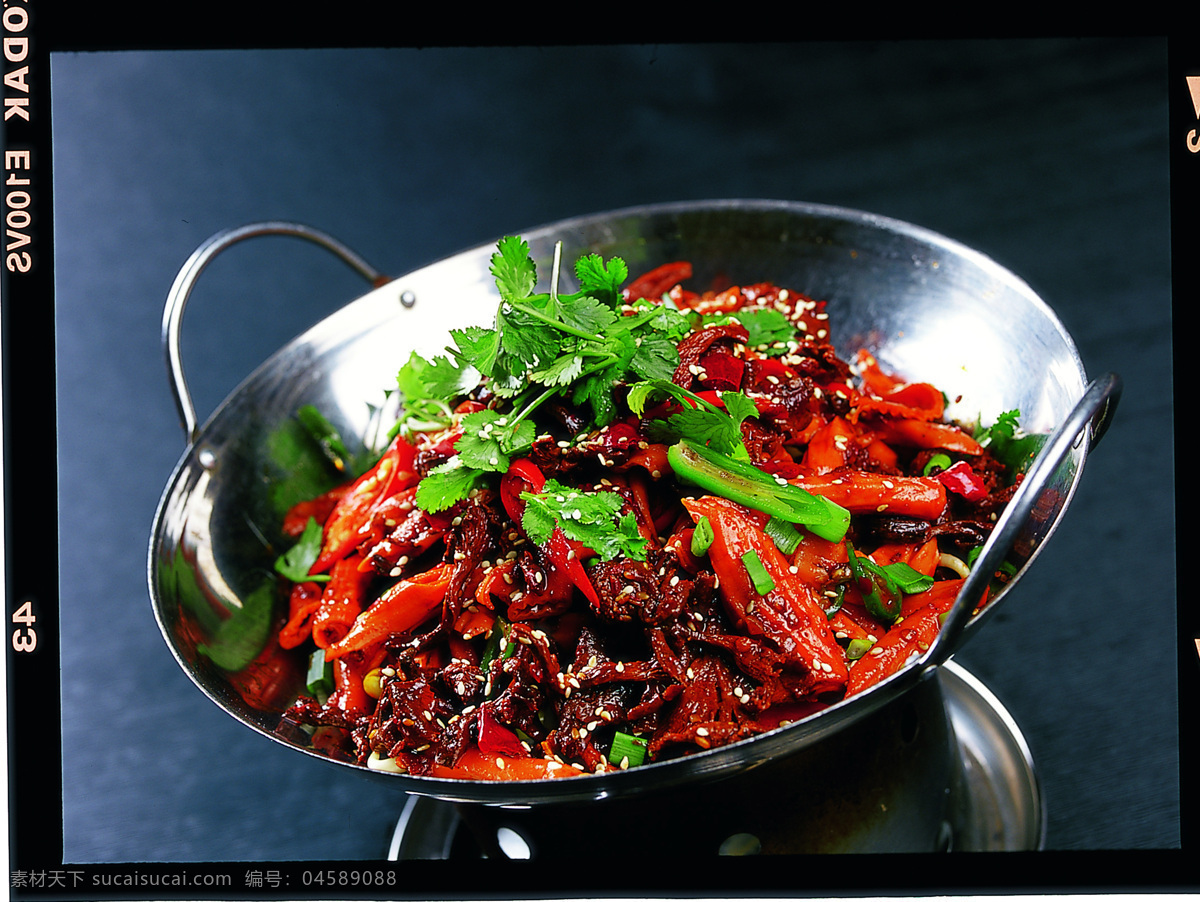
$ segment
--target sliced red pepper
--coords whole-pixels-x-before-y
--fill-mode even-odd
[[[351,488],[351,483],[347,482],[332,489],[315,498],[297,503],[286,513],[283,521],[282,530],[285,535],[296,538],[302,535],[310,518],[314,519],[320,524],[324,524],[340,501]]]
[[[515,758],[531,757],[529,751],[513,731],[496,720],[490,706],[485,705],[479,709],[477,714],[478,734],[477,746],[481,754],[491,757],[500,756]]]
[[[500,486],[501,500],[511,520],[519,526],[522,518],[525,505],[519,496],[523,492],[538,494],[543,491],[546,479],[538,467],[526,458],[518,458],[511,461],[509,469],[501,479]]]
[[[853,429],[845,419],[835,416],[812,436],[807,446],[802,462],[812,473],[821,474],[849,466],[851,453],[857,438]]]
[[[869,458],[876,463],[882,472],[892,472],[898,469],[899,461],[899,456],[891,446],[872,436],[864,448]]]
[[[717,391],[740,391],[745,370],[745,362],[727,352],[718,351],[700,358],[699,365],[703,372],[700,380],[707,388]]]
[[[894,543],[878,547],[870,556],[873,561],[881,566],[897,563],[905,563],[925,576],[934,576],[939,562],[939,551],[936,538],[920,543]]]
[[[911,613],[923,607],[928,606],[935,608],[939,613],[944,613],[950,610],[957,598],[965,579],[958,578],[946,580],[937,581],[927,590],[906,597],[902,612],[902,617],[906,617]],[[975,610],[982,608],[987,602],[989,592],[986,588]]]
[[[636,467],[643,467],[655,480],[669,471],[668,446],[660,443],[648,443],[646,447],[637,452],[623,465],[616,469],[626,470]]]
[[[922,654],[928,649],[936,636],[940,625],[938,610],[931,605],[927,605],[904,617],[894,625],[860,658],[851,665],[846,693],[848,697],[864,690],[897,672],[907,664],[909,660]]]
[[[641,437],[637,430],[632,424],[625,422],[614,422],[602,429],[599,436],[604,452],[616,452],[637,444]]]
[[[982,448],[977,441],[957,427],[946,424],[914,419],[883,417],[872,423],[871,427],[877,438],[889,444],[932,449],[941,449],[971,456],[982,454]]]
[[[833,542],[804,531],[801,535],[801,540],[790,556],[789,566],[796,569],[798,578],[805,583],[818,587],[833,581],[833,571],[848,562],[848,554],[845,541]]]
[[[431,776],[452,779],[479,780],[537,780],[580,776],[584,771],[551,759],[528,757],[512,757],[500,755],[488,755],[475,748],[468,748],[453,767],[435,764],[431,770]]]
[[[969,501],[979,501],[987,498],[989,493],[984,481],[975,473],[966,461],[958,461],[948,468],[937,473],[934,477],[949,490],[963,497]]]
[[[847,611],[844,606],[828,619],[836,637],[840,639],[844,638],[851,641],[860,640],[868,644],[873,644],[879,628],[875,627],[869,628],[865,627]]]
[[[766,635],[790,658],[800,663],[811,675],[810,691],[815,694],[838,690],[845,684],[847,673],[845,657],[833,634],[824,610],[813,589],[790,572],[788,560],[763,530],[767,517],[728,500],[711,495],[683,501],[695,521],[706,515],[713,528],[714,538],[708,553],[730,616],[753,632]],[[742,560],[750,552],[755,553],[773,584],[765,593],[757,592]]]
[[[664,264],[642,275],[629,284],[622,293],[626,300],[646,299],[657,302],[669,291],[679,283],[691,278],[693,270],[689,261],[678,261]]]
[[[867,390],[880,397],[886,396],[891,391],[902,385],[901,381],[889,374],[883,371],[874,355],[865,349],[860,349],[856,357],[857,367],[864,386]]]
[[[929,383],[907,383],[883,372],[873,355],[865,350],[860,350],[858,357],[859,370],[864,386],[875,397],[859,396],[855,406],[864,411],[871,411],[924,420],[940,420],[944,413],[944,396],[937,387]]]
[[[289,613],[287,621],[279,632],[278,640],[281,647],[288,649],[297,647],[312,639],[312,619],[320,607],[323,594],[323,586],[315,582],[296,583],[292,588],[289,597]]]
[[[561,528],[556,528],[546,547],[553,566],[567,573],[573,583],[585,596],[594,607],[598,608],[600,603],[598,595],[584,567],[576,550],[567,539]]]
[[[842,470],[824,474],[805,475],[788,481],[813,494],[822,496],[849,510],[852,514],[867,513],[887,513],[914,517],[927,520],[936,520],[945,509],[947,501],[945,487],[933,477],[905,477],[849,470]]]
[[[746,300],[739,286],[733,286],[718,292],[706,292],[696,298],[692,305],[694,311],[705,315],[721,313],[731,313],[742,308]]]
[[[326,648],[326,659],[331,660],[374,645],[394,634],[405,634],[420,625],[440,607],[448,587],[453,567],[441,564],[408,579],[402,580],[389,589],[357,619],[343,638]]]
[[[326,523],[322,550],[310,571],[311,575],[323,573],[336,561],[347,555],[359,543],[359,530],[369,522],[371,512],[378,503],[416,481],[418,476],[414,468],[416,448],[398,435],[376,465],[352,484],[347,493],[340,499]]]
[[[350,717],[358,717],[368,714],[373,709],[375,701],[366,691],[362,681],[374,664],[348,658],[341,658],[333,662],[334,689],[327,704],[340,710]]]
[[[319,606],[312,618],[312,638],[318,648],[325,648],[335,643],[348,633],[364,606],[366,591],[374,576],[373,572],[360,570],[360,555],[353,554],[334,563]]]

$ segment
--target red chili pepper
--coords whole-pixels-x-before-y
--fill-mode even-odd
[[[432,615],[440,606],[448,588],[452,569],[448,564],[442,564],[409,579],[402,580],[389,589],[360,616],[355,620],[346,635],[326,649],[326,660],[333,660],[354,651],[363,650],[384,640],[394,634],[406,634]]]
[[[988,495],[988,490],[982,479],[974,472],[966,461],[959,461],[948,468],[937,473],[935,478],[950,491],[960,495],[969,501],[979,501],[985,499]]]
[[[530,757],[529,751],[513,731],[496,720],[489,707],[485,706],[478,710],[478,749],[482,754],[490,757],[501,756],[516,758]]]
[[[643,298],[654,301],[661,299],[662,295],[679,283],[691,277],[693,268],[689,262],[681,261],[664,264],[650,271],[631,282],[623,291],[624,299],[633,301]]]
[[[767,517],[724,499],[712,496],[703,496],[683,502],[695,521],[706,515],[713,527],[714,539],[708,553],[729,613],[738,622],[745,623],[750,631],[765,634],[773,640],[784,654],[810,670],[810,689],[815,694],[842,689],[848,676],[845,656],[837,642],[814,587],[805,584],[791,571],[788,560],[763,530]],[[752,582],[744,562],[748,552],[754,552],[773,584],[763,594]]]
[[[728,353],[719,351],[707,355],[701,358],[699,364],[704,373],[701,380],[704,385],[713,390],[724,390],[735,391],[740,390],[745,369],[745,362]]]
[[[770,357],[756,357],[751,358],[752,372],[761,380],[773,375],[781,379],[791,379],[795,372],[778,358]]]
[[[856,694],[899,671],[912,658],[924,653],[932,643],[939,629],[939,611],[932,605],[928,605],[900,619],[868,652],[851,665],[846,692],[846,698]]]
[[[314,519],[320,524],[324,524],[339,502],[352,487],[347,483],[335,487],[315,498],[298,502],[285,514],[282,529],[285,535],[298,539],[303,533],[310,518]]]
[[[815,433],[810,440],[802,460],[803,465],[813,474],[825,474],[846,467],[850,462],[851,451],[856,447],[857,434],[846,420],[841,417],[835,416]]]
[[[376,505],[416,481],[418,477],[414,465],[416,450],[414,446],[398,436],[376,465],[356,481],[340,499],[326,522],[322,550],[310,571],[313,575],[323,573],[357,546],[360,540],[359,530],[369,522],[370,516]]]
[[[610,453],[627,448],[632,445],[636,445],[642,439],[635,427],[628,423],[622,422],[614,422],[601,431],[600,438],[605,451]]]
[[[489,756],[475,748],[467,748],[453,767],[449,767],[435,763],[431,770],[431,776],[453,779],[472,780],[529,780],[573,777],[580,775],[582,771],[571,766],[565,766],[552,758],[515,757],[500,755]]]
[[[571,545],[560,528],[556,527],[546,547],[553,566],[567,573],[573,583],[588,599],[594,607],[599,607],[599,598],[575,549]]]
[[[853,514],[863,513],[870,514],[886,512],[890,514],[915,517],[933,521],[940,516],[946,505],[946,488],[933,477],[903,477],[860,471],[844,471],[839,473],[802,475],[790,482],[811,493],[820,495],[847,509]]]
[[[325,587],[320,603],[312,619],[312,638],[318,648],[325,648],[337,642],[347,634],[364,608],[367,588],[375,575],[373,571],[360,569],[360,556],[355,553],[332,564],[331,578]]]
[[[536,494],[544,490],[545,478],[538,467],[526,458],[520,458],[511,461],[509,469],[501,479],[500,488],[501,501],[510,518],[519,525],[521,521],[525,505],[520,498],[521,493],[527,491]]]

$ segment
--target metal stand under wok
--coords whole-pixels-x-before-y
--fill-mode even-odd
[[[1044,843],[1044,807],[1031,755],[1018,727],[996,698],[970,673],[951,660],[915,690],[853,728],[812,749],[708,785],[577,804],[540,805],[531,807],[464,805],[409,795],[388,849],[389,860],[499,858],[554,860],[586,846],[591,851],[700,856],[839,852],[1037,850]]]

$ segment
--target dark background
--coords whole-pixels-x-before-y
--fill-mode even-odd
[[[206,700],[175,664],[154,622],[146,585],[146,553],[154,507],[185,444],[168,388],[159,335],[163,302],[178,268],[201,241],[225,227],[274,218],[305,222],[331,232],[393,276],[475,244],[561,217],[650,202],[725,197],[800,199],[868,210],[926,226],[983,251],[1027,280],[1063,319],[1091,376],[1115,370],[1126,382],[1116,421],[1091,458],[1065,522],[1013,597],[955,658],[989,686],[1012,714],[1030,744],[1048,807],[1047,847],[1056,850],[1163,849],[1180,843],[1166,43],[1160,39],[1057,39],[357,50],[59,52],[52,57],[61,624],[64,855],[67,862],[371,859],[383,856],[403,798],[263,740]],[[228,250],[199,280],[184,326],[184,358],[202,420],[263,358],[367,287],[324,252],[288,239],[259,239]]]

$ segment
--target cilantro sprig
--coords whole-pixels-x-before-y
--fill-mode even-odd
[[[415,501],[428,512],[449,508],[493,474],[506,471],[512,457],[527,451],[538,434],[537,412],[554,397],[590,410],[596,429],[611,423],[617,414],[615,388],[632,380],[668,380],[678,362],[677,342],[691,330],[687,318],[677,310],[640,299],[625,305],[620,286],[629,277],[625,262],[617,256],[606,261],[597,254],[583,255],[573,266],[579,289],[566,294],[558,292],[560,245],[556,247],[549,292],[537,293],[538,275],[526,241],[512,236],[499,240],[490,267],[500,298],[492,327],[473,326],[453,331],[445,353],[428,360],[414,353],[398,374],[398,385],[404,397],[405,413],[398,428],[409,433],[442,430],[454,424],[453,410],[460,399],[482,381],[497,398],[491,409],[467,415],[461,419],[463,434],[456,444],[457,456],[430,471],[420,483]]]
[[[665,420],[657,420],[650,424],[650,430],[658,436],[676,440],[687,440],[740,460],[748,460],[749,456],[742,437],[741,424],[747,419],[758,415],[758,410],[753,400],[741,392],[727,391],[720,393],[721,407],[692,392],[666,380],[648,380],[631,385],[626,399],[630,410],[643,417],[648,402],[655,397],[666,396],[680,403],[684,409],[669,415]]]
[[[981,426],[975,430],[974,438],[1013,474],[1025,471],[1040,450],[1046,439],[1044,435],[1028,434],[1023,431],[1019,423],[1020,411],[1015,409],[1001,413],[992,425],[985,428]]]
[[[612,491],[583,492],[549,478],[539,493],[524,492],[520,496],[525,503],[521,525],[531,540],[540,545],[549,541],[555,529],[560,528],[568,539],[579,541],[594,551],[603,561],[622,556],[644,561],[646,554],[646,540],[639,533],[635,517],[628,511],[623,511],[623,498]]]

